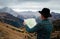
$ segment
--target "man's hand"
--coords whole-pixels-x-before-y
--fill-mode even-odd
[[[26,25],[25,21],[24,23],[23,21],[23,25]]]

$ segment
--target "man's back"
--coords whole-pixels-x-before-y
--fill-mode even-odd
[[[41,21],[43,22],[40,22],[42,28],[37,31],[37,39],[50,39],[50,37],[53,27],[51,23],[50,23],[48,19],[44,20]],[[40,25],[39,24],[39,26],[40,26]]]

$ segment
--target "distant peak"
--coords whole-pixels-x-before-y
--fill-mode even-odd
[[[12,8],[6,7],[2,8],[5,9],[10,9]]]

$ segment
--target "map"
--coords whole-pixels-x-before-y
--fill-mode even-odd
[[[33,18],[28,18],[30,19],[26,19],[24,20],[27,25],[29,28],[33,28],[37,23],[35,19]]]

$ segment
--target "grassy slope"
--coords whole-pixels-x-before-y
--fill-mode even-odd
[[[25,29],[22,30],[12,26],[4,23],[0,23],[0,39],[27,39],[31,37],[31,39],[35,39],[36,37],[32,35],[30,36],[25,30]]]

